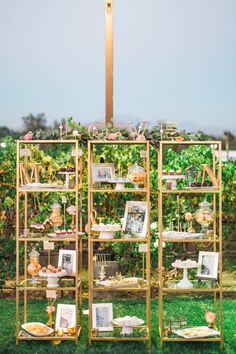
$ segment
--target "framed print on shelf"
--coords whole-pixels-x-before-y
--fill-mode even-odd
[[[59,329],[57,328],[62,328],[65,333],[69,332],[68,331],[68,327],[72,327],[76,328],[76,305],[72,304],[58,304],[57,306],[56,319],[55,330]]]
[[[148,215],[148,202],[136,201],[127,201],[125,210],[123,227],[123,231],[130,234],[134,235],[138,238],[145,238],[147,233]]]
[[[60,250],[59,251],[58,266],[67,271],[67,275],[69,275],[74,276],[76,273],[76,251],[74,250],[66,250],[62,249]]]
[[[113,317],[113,307],[112,303],[98,303],[96,304],[92,304],[92,327],[100,331],[113,331],[113,323],[112,325]]]
[[[217,280],[218,276],[218,272],[219,254],[218,252],[214,252],[200,251],[199,254],[198,261],[198,265],[197,278],[204,280]]]
[[[115,176],[114,164],[112,163],[93,163],[92,166],[92,177],[93,183],[105,182],[109,182],[109,180],[113,179]]]

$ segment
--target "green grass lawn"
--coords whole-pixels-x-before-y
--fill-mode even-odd
[[[104,342],[98,343],[94,342],[90,348],[88,345],[88,316],[83,316],[83,327],[78,346],[73,343],[67,342],[62,342],[59,346],[55,346],[50,342],[38,342],[34,341],[24,342],[20,342],[19,346],[15,346],[15,300],[0,300],[0,354],[12,354],[16,353],[29,354],[40,354],[61,353],[66,354],[77,353],[98,354],[113,353],[111,354],[126,353],[147,353],[147,348],[145,344],[136,342],[132,343],[125,342]],[[201,354],[220,353],[219,344],[207,343],[166,343],[161,351],[159,345],[157,317],[157,299],[152,301],[152,313],[151,317],[152,325],[152,353],[175,354],[186,354],[197,353]],[[212,300],[192,299],[182,297],[177,299],[167,300],[165,310],[169,314],[175,314],[188,315],[190,325],[199,324],[204,324],[203,315],[203,311],[201,307],[203,303],[209,306]],[[224,348],[223,353],[232,354],[236,354],[236,337],[233,336],[236,332],[236,299],[228,299],[224,300],[223,308],[224,328]],[[113,301],[115,316],[130,314],[145,318],[145,302],[141,299],[125,299]],[[29,321],[40,321],[44,322],[48,319],[45,310],[45,300],[31,300],[29,304]],[[84,309],[87,308],[87,302],[84,302]]]

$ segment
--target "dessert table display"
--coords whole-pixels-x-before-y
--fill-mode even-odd
[[[158,295],[158,308],[160,343],[162,348],[164,342],[197,341],[218,342],[222,348],[223,339],[222,330],[222,195],[222,188],[221,175],[222,171],[221,154],[221,141],[188,141],[164,140],[159,142],[158,153],[158,253],[159,284]],[[213,320],[209,327],[203,326],[199,316],[199,326],[191,326],[192,319],[188,315],[188,310],[184,315],[187,321],[180,321],[181,325],[179,329],[171,330],[165,326],[164,312],[165,308],[165,317],[172,317],[167,310],[173,296],[186,295],[186,308],[193,298],[200,295],[204,305],[204,296],[211,296],[214,312],[211,313]],[[167,154],[172,157],[179,153],[180,149],[185,149],[187,154],[187,148],[197,150],[198,146],[206,146],[209,156],[208,161],[212,159],[211,163],[198,166],[195,161],[187,161],[191,165],[185,169],[186,178],[180,171],[168,171],[168,166],[173,166],[171,159],[167,159]],[[178,247],[178,251],[181,258],[170,263],[175,268],[183,269],[183,279],[173,281],[166,270],[167,260],[170,256],[164,248],[164,242],[168,242],[170,249]],[[187,247],[199,250],[198,261],[187,259],[186,254]],[[170,211],[168,220],[172,220],[168,226],[165,218],[167,202],[174,208],[175,216]],[[188,277],[187,271],[192,268],[197,268],[196,281],[192,281],[194,271],[191,271],[191,281]],[[188,201],[197,206],[195,210],[186,210]],[[176,313],[172,320],[177,323],[180,314]],[[173,219],[178,221],[177,231],[173,226]],[[206,171],[211,182],[205,182]],[[182,198],[182,210],[180,213],[180,198]],[[196,314],[201,313],[200,309],[196,307]],[[208,230],[210,225],[213,230]],[[200,181],[202,171],[203,175]]]
[[[149,148],[149,142],[143,139],[139,141],[116,140],[110,141],[93,140],[88,142],[88,224],[86,228],[88,233],[89,247],[89,343],[96,341],[147,341],[149,349],[151,344],[150,329],[150,237],[149,233],[150,221]],[[117,243],[121,245],[125,243],[129,249],[131,244],[137,244],[140,254],[140,260],[143,265],[140,270],[142,277],[117,274],[112,276],[106,276],[105,269],[106,257],[106,253],[94,253],[96,249],[105,250],[107,246]],[[110,293],[109,298],[115,298],[116,294],[138,293],[146,298],[146,316],[145,320],[124,313],[123,317],[113,318],[113,310],[116,314],[116,303],[97,302],[96,298],[106,292]],[[96,162],[101,160],[98,152],[105,147],[111,150],[110,161]],[[101,265],[101,270],[97,279],[94,276],[94,267],[103,256],[105,261]],[[112,156],[118,145],[122,152],[118,161]],[[121,174],[121,159],[129,155],[129,160]],[[110,204],[113,205],[112,214],[116,219],[111,221],[111,212],[107,213]],[[134,158],[130,153],[136,148]],[[105,207],[102,200],[107,197]],[[133,185],[133,187],[126,187],[126,183]],[[117,169],[119,177],[114,176]],[[124,215],[118,210],[124,210]],[[126,178],[121,176],[126,174]]]
[[[63,340],[71,340],[77,342],[81,331],[82,321],[82,217],[79,212],[82,205],[82,176],[83,170],[82,153],[77,140],[17,140],[17,177],[16,200],[16,340],[17,344],[23,340],[48,340],[58,345]],[[36,316],[30,319],[37,322],[28,322],[29,307],[33,313],[34,302],[28,301],[31,295],[39,291],[44,292],[48,305],[40,318],[45,317],[41,324]],[[62,151],[69,167],[62,166],[59,171],[52,174],[50,180],[45,173],[45,164],[49,165],[56,147]],[[61,291],[71,292],[72,297],[70,301],[74,304],[65,305],[60,303]],[[28,208],[28,199],[34,197],[38,202],[35,216]],[[40,148],[44,153],[44,160],[40,161]],[[43,208],[46,219],[40,223],[43,218],[40,214]],[[51,250],[58,255],[58,262],[51,254]],[[63,286],[62,279],[70,281],[69,285]],[[54,311],[56,316],[55,328],[53,318]],[[23,247],[23,261],[20,255],[21,249],[21,255]],[[66,178],[65,184],[61,176]],[[45,256],[42,262],[42,252]],[[47,266],[41,265],[47,261]],[[43,203],[44,209],[40,203]]]

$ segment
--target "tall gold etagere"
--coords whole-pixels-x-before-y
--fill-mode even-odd
[[[222,288],[222,159],[221,161],[222,152],[221,141],[160,141],[157,153],[158,153],[158,224],[159,232],[158,255],[158,310],[159,324],[160,346],[162,347],[164,342],[182,342],[186,341],[199,342],[219,342],[222,350],[223,343],[222,319],[222,301],[223,297]],[[203,245],[212,245],[214,252],[219,252],[219,278],[218,285],[215,284],[212,288],[193,288],[189,289],[175,288],[169,288],[164,285],[162,270],[164,257],[163,242],[196,243]],[[177,196],[183,194],[191,196],[210,194],[212,195],[214,217],[213,222],[213,238],[209,239],[194,239],[172,240],[163,238],[163,199],[170,193]],[[165,296],[171,295],[174,296],[179,294],[209,296],[210,293],[214,299],[214,312],[219,314],[217,324],[220,335],[216,337],[200,338],[186,338],[166,335],[164,328],[164,320],[163,309]],[[179,146],[186,147],[192,145],[200,145],[211,146],[212,152],[212,162],[213,172],[216,177],[218,171],[217,182],[217,186],[213,187],[178,189],[163,189],[163,179],[162,179],[164,148],[168,148]],[[217,308],[217,302],[219,305]]]
[[[82,326],[82,237],[83,233],[82,216],[81,210],[82,202],[82,176],[83,172],[82,151],[79,147],[77,140],[17,140],[17,159],[16,182],[16,344],[23,340],[63,341],[68,340],[73,341],[77,343],[79,338]],[[42,187],[44,188],[21,186],[20,165],[21,161],[27,169],[29,157],[27,155],[22,158],[21,154],[22,148],[28,150],[35,145],[55,145],[53,144],[62,145],[60,144],[71,145],[73,151],[75,171],[75,182],[73,188],[67,186],[58,188]],[[28,307],[29,293],[41,291],[46,293],[47,290],[53,290],[57,292],[69,291],[74,293],[74,302],[76,306],[76,322],[75,333],[70,336],[66,334],[59,338],[56,332],[44,337],[28,336],[24,335],[24,331],[21,330],[21,325],[28,322]],[[66,242],[74,245],[73,249],[76,251],[76,269],[73,286],[61,286],[53,288],[39,285],[35,286],[30,283],[29,275],[27,273],[29,245],[36,243],[42,244],[44,241],[48,241],[62,244]],[[29,228],[28,221],[29,221],[28,200],[33,197],[34,193],[53,193],[58,196],[62,193],[70,193],[74,195],[76,209],[75,218],[75,234],[74,238],[65,236],[56,238],[52,238],[46,235],[24,235],[23,230]],[[20,271],[20,249],[23,245],[23,275]],[[20,218],[20,202],[23,201],[23,209],[24,217]],[[22,317],[20,302],[23,297],[23,312]],[[38,318],[34,318],[35,322],[38,322]],[[50,259],[50,250],[48,256]]]
[[[151,311],[150,307],[150,236],[149,232],[150,226],[150,186],[149,155],[149,141],[94,141],[88,141],[88,245],[89,290],[89,341],[90,345],[94,341],[142,341],[147,342],[150,350],[151,342],[151,336],[150,329],[151,325],[150,312]],[[117,238],[109,240],[100,239],[92,234],[91,227],[91,214],[94,208],[94,195],[97,193],[106,193],[115,195],[118,193],[130,193],[131,196],[135,194],[145,196],[145,201],[148,202],[148,214],[147,233],[145,238],[133,238],[129,239],[123,238]],[[94,272],[93,268],[94,262],[94,245],[102,242],[103,244],[107,243],[118,242],[133,242],[145,244],[147,247],[143,265],[143,274],[145,274],[145,283],[142,287],[129,288],[125,287],[121,288],[112,288],[95,287],[94,278]],[[97,145],[119,145],[128,146],[133,145],[142,146],[146,151],[145,166],[146,180],[142,189],[129,188],[121,189],[100,189],[96,187],[94,189],[92,178],[92,165],[94,161],[94,150]],[[94,291],[99,292],[130,292],[134,293],[141,292],[145,293],[146,305],[146,321],[145,325],[136,327],[144,330],[145,335],[137,336],[126,336],[111,334],[108,335],[104,334],[99,335],[99,332],[92,326],[92,305],[94,302]],[[120,327],[114,325],[113,328],[115,329]]]

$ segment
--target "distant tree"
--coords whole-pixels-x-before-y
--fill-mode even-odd
[[[23,128],[24,132],[33,131],[33,132],[39,129],[45,130],[47,127],[47,120],[44,113],[40,113],[35,116],[32,114],[27,115],[29,116],[22,117],[24,127]]]
[[[2,138],[6,136],[6,135],[10,135],[11,133],[10,129],[8,127],[4,126],[2,127],[0,127],[0,138]]]

